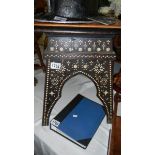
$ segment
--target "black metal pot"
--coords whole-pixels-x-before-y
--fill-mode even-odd
[[[51,9],[54,14],[55,15],[63,17],[72,18],[85,18],[83,17],[93,16],[97,15],[98,12],[99,0],[51,0]]]

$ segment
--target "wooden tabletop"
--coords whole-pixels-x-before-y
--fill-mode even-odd
[[[62,28],[60,27],[67,28],[99,28],[103,29],[101,28],[106,29],[121,29],[121,23],[122,22],[118,21],[114,24],[110,25],[105,25],[98,23],[81,24],[72,24],[64,23],[66,24],[62,23],[49,23],[45,22],[47,23],[43,22],[34,22],[34,26],[37,27],[58,27]]]

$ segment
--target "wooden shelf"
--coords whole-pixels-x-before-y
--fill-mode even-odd
[[[118,21],[116,23],[111,25],[95,24],[94,23],[92,24],[88,23],[90,24],[70,24],[64,23],[66,24],[62,23],[49,23],[45,22],[47,23],[43,22],[34,22],[34,26],[39,27],[37,26],[42,27],[52,27],[63,28],[61,27],[66,28],[99,28],[103,29],[101,28],[106,29],[106,28],[109,29],[121,29],[121,23],[122,22]]]

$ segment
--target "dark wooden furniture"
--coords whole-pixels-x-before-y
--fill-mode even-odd
[[[111,142],[109,144],[109,151],[108,155],[121,155],[121,117],[117,116],[114,116],[114,118],[112,124]]]
[[[112,128],[111,143],[109,144],[110,146],[110,151],[109,155],[121,155],[121,117],[116,115],[118,114],[117,113],[118,103],[121,102],[121,71],[119,71],[119,72],[115,74],[113,78],[114,78],[113,83],[113,88],[116,92],[114,96],[114,106],[113,117]]]
[[[38,39],[41,37],[42,33],[41,32],[39,33],[34,33],[34,54],[37,54],[38,58],[39,58],[40,64],[34,64],[34,68],[35,70],[40,69],[44,70],[43,71],[44,73],[46,68],[44,63],[43,60],[43,56],[42,56],[38,42]],[[37,78],[34,77],[34,83],[35,87],[38,82]]]
[[[114,106],[113,117],[112,128],[111,139],[111,143],[109,144],[110,148],[109,155],[121,155],[121,117],[116,115],[118,114],[117,113],[118,103],[121,102],[121,68],[118,73],[114,74],[113,79],[113,88],[116,92],[114,96]],[[116,57],[117,55],[115,62],[122,64],[121,63],[121,37],[120,35],[116,35],[114,39],[114,49],[116,53]]]
[[[115,54],[113,51],[113,44],[112,40],[115,34],[120,34],[120,25],[116,24],[112,26],[107,26],[99,24],[59,24],[39,23],[35,23],[35,31],[37,32],[44,31],[48,36],[49,41],[48,43],[48,47],[45,53],[45,57],[47,61],[46,83],[44,100],[43,117],[42,125],[49,125],[49,118],[51,111],[58,100],[61,96],[61,91],[64,84],[68,79],[78,74],[83,74],[88,77],[93,81],[96,86],[97,90],[97,95],[104,105],[107,117],[108,124],[112,122],[113,103],[112,93],[113,95],[112,82],[112,72],[113,64],[112,62],[115,58]],[[51,69],[51,63],[55,63],[59,65],[60,69]]]
[[[41,70],[45,71],[45,65],[43,61],[42,55],[38,44],[38,39],[41,37],[42,33],[42,32],[38,33],[34,33],[34,54],[37,54],[40,62],[40,64],[34,64],[34,69],[43,69]],[[46,2],[45,0],[34,0],[34,12],[36,13],[45,12],[45,8],[47,7]],[[35,87],[38,82],[37,78],[35,76],[34,79],[34,83]]]
[[[112,76],[113,62],[116,58],[115,53],[113,50],[113,39],[115,35],[120,34],[120,24],[119,22],[109,26],[105,25],[97,24],[69,24],[47,23],[38,23],[34,23],[35,28],[35,32],[45,32],[48,36],[48,45],[44,55],[46,59],[47,64],[45,90],[44,100],[43,113],[42,125],[45,126],[49,124],[49,117],[52,110],[54,106],[61,96],[61,91],[63,86],[67,80],[74,76],[78,74],[82,74],[86,76],[91,79],[94,83],[97,89],[97,95],[104,105],[107,116],[107,122],[112,124],[113,120],[113,80]]]
[[[39,58],[40,64],[34,64],[34,69],[43,69],[41,70],[45,71],[45,67],[46,68],[44,63],[43,60],[43,56],[42,56],[38,42],[39,38],[41,37],[42,33],[34,33],[34,54],[37,54],[38,58]]]
[[[47,7],[47,2],[44,0],[34,0],[34,12],[36,13],[45,12],[45,11]]]

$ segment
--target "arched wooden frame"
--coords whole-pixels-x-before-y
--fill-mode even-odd
[[[49,125],[49,119],[51,112],[53,108],[57,102],[61,97],[62,92],[61,92],[64,85],[69,79],[79,74],[82,74],[89,78],[95,84],[97,92],[97,96],[101,101],[103,103],[104,107],[107,117],[107,122],[110,123],[112,122],[113,101],[112,98],[113,91],[112,90],[112,64],[111,60],[107,59],[104,59],[104,57],[99,58],[101,59],[97,59],[86,57],[86,56],[82,58],[80,57],[76,57],[73,59],[69,58],[71,57],[61,58],[55,57],[49,57],[47,54],[47,68],[46,79],[45,90],[44,101],[43,112],[42,125],[45,126]],[[57,70],[53,69],[51,69],[51,64],[52,60],[57,60],[60,64],[61,62],[61,68]]]

